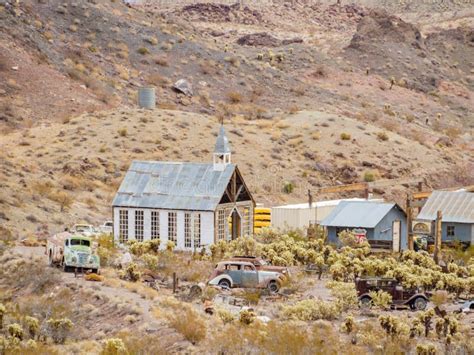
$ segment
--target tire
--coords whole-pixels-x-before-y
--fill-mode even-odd
[[[63,258],[62,263],[63,270],[64,272],[68,272],[70,271],[70,267],[65,264],[65,260]]]
[[[360,308],[364,309],[368,309],[372,307],[372,301],[370,297],[368,296],[364,296],[359,300],[359,304]]]
[[[427,306],[427,300],[422,297],[418,297],[412,302],[413,308],[414,310],[421,311],[425,310]]]
[[[218,286],[220,286],[222,288],[226,288],[230,289],[231,287],[231,282],[227,279],[223,279],[218,282]]]
[[[268,287],[268,290],[272,293],[277,293],[279,291],[280,287],[280,285],[275,281],[270,281],[267,287]]]

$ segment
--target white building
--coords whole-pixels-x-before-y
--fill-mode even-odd
[[[134,239],[140,241],[154,239],[160,239],[163,247],[169,241],[174,241],[178,250],[194,250],[208,246],[220,240],[231,240],[243,235],[253,235],[253,215],[255,203],[236,165],[231,163],[231,149],[223,127],[221,126],[214,151],[212,163],[133,161],[113,201],[114,238],[120,244]]]
[[[285,205],[272,207],[271,216],[271,226],[280,230],[295,229],[305,229],[312,223],[320,224],[322,220],[328,216],[338,205],[342,201],[366,201],[365,199],[357,198],[353,198],[349,199],[344,199],[323,201],[313,202],[310,208],[308,203]],[[384,200],[369,200],[375,202],[380,202]]]

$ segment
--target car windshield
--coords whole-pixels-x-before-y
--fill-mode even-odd
[[[76,226],[76,231],[81,232],[89,231],[91,228],[88,226]]]
[[[72,247],[73,246],[80,245],[89,247],[90,245],[90,241],[86,240],[78,239],[71,239],[70,243]]]

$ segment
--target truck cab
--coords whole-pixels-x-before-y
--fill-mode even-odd
[[[49,262],[51,266],[58,265],[63,267],[64,271],[68,271],[72,269],[90,270],[95,273],[99,272],[100,264],[99,256],[94,253],[92,247],[92,238],[81,235],[76,235],[65,232],[56,235],[48,241],[47,248],[47,253],[49,257]]]

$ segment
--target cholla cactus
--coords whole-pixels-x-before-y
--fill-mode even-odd
[[[25,321],[27,328],[28,332],[31,338],[33,339],[37,336],[39,329],[39,320],[36,318],[28,316],[25,317]]]
[[[343,323],[342,322],[341,330],[346,333],[349,334],[354,330],[354,326],[355,324],[354,319],[352,315],[348,315],[350,316],[347,316]]]
[[[103,348],[101,352],[101,355],[123,355],[127,354],[127,350],[125,345],[122,339],[118,338],[111,338],[106,340]]]
[[[20,324],[14,323],[8,325],[7,330],[11,337],[16,338],[21,341],[22,339],[23,341],[24,333],[23,329]]]
[[[1,302],[0,305],[0,329],[3,329],[3,319],[6,312],[6,308]]]
[[[388,309],[390,306],[392,302],[392,296],[388,293],[384,291],[380,290],[376,291],[371,291],[369,294],[372,300],[373,305],[382,309]]]
[[[248,325],[254,322],[256,318],[256,317],[255,313],[251,310],[244,310],[240,312],[240,317],[239,319],[241,324]]]
[[[47,322],[50,333],[52,338],[54,342],[58,344],[62,344],[66,340],[67,336],[74,325],[74,324],[71,320],[67,318],[63,318],[59,319],[50,318]]]

